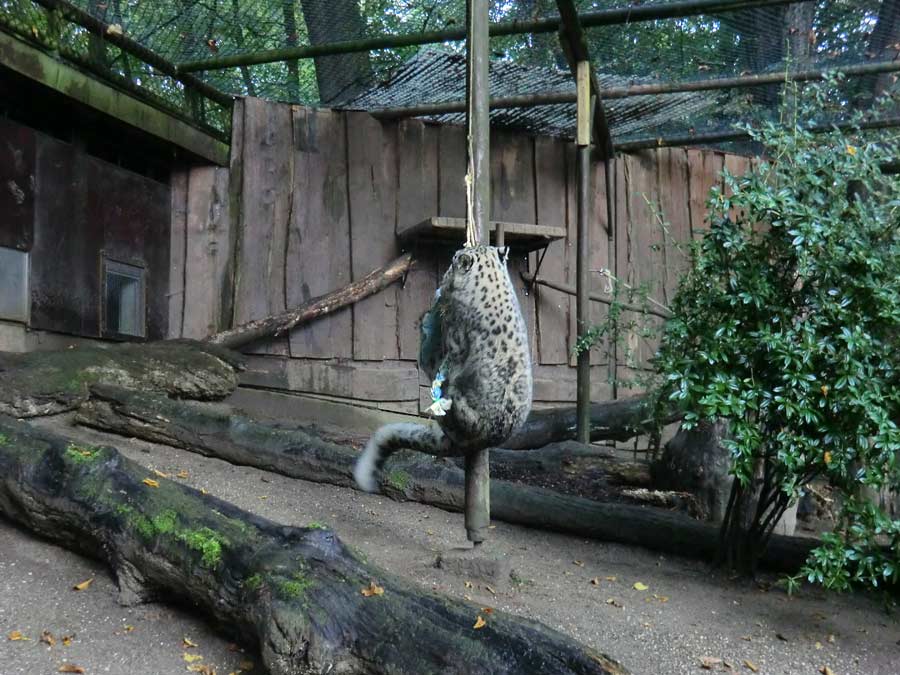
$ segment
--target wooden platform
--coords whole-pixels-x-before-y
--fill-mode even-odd
[[[491,242],[493,243],[497,225],[504,226],[506,244],[517,251],[530,251],[543,248],[553,241],[565,238],[566,232],[565,227],[495,221],[490,221]],[[460,218],[435,216],[397,231],[397,236],[402,241],[437,242],[443,243],[461,241],[465,238],[466,219]]]

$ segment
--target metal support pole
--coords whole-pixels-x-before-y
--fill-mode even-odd
[[[468,110],[467,118],[468,156],[467,190],[469,219],[474,224],[479,243],[489,244],[490,194],[490,172],[489,83],[488,79],[489,59],[489,0],[467,0],[467,88]],[[486,539],[490,522],[490,493],[489,450],[485,449],[466,456],[465,468],[465,523],[468,539],[477,545]]]
[[[589,280],[590,252],[589,224],[590,218],[590,151],[591,129],[590,65],[588,61],[579,61],[577,65],[577,213],[576,278],[576,314],[578,337],[582,338],[588,332],[590,320]],[[583,350],[577,357],[577,422],[576,439],[583,443],[590,443],[590,350]]]

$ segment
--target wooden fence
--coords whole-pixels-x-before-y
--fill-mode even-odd
[[[230,169],[192,168],[177,172],[172,181],[173,208],[170,335],[197,338],[223,327],[272,314],[355,280],[400,254],[396,231],[433,216],[465,217],[465,131],[461,127],[432,125],[416,120],[383,123],[364,113],[309,109],[250,98],[236,102]],[[398,284],[349,308],[278,338],[253,347],[246,384],[366,402],[385,409],[414,413],[427,403],[427,383],[417,370],[418,320],[428,306],[453,249],[422,244],[413,247],[417,264],[402,287]],[[672,298],[685,261],[674,242],[691,240],[704,226],[704,201],[724,166],[740,174],[750,162],[747,158],[691,149],[664,149],[623,156],[615,162],[613,205],[614,258],[610,263],[604,164],[595,165],[591,268],[594,288],[600,294],[607,284],[598,271],[606,267],[631,286],[648,285],[654,298],[665,305]],[[575,286],[575,197],[574,146],[559,139],[496,131],[492,133],[492,220],[561,226],[569,236],[551,244],[540,267],[540,277]],[[575,334],[574,298],[545,287],[528,288],[519,273],[534,271],[540,252],[512,257],[510,269],[528,323],[535,366],[535,400],[538,405],[574,401],[575,372],[571,355]],[[610,397],[605,349],[596,348],[593,358],[593,395],[598,399]],[[644,366],[654,347],[634,334],[629,339]],[[593,320],[603,320],[607,306],[593,302]],[[657,223],[657,204],[668,224]]]

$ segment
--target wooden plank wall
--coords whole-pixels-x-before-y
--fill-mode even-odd
[[[417,120],[383,123],[364,113],[327,111],[247,99],[236,102],[230,183],[227,170],[194,170],[173,179],[173,285],[178,277],[190,280],[181,300],[180,334],[198,336],[208,327],[257,318],[297,304],[357,279],[400,254],[394,231],[434,215],[465,217],[465,131],[462,127],[429,125]],[[253,346],[245,382],[257,386],[360,401],[385,409],[415,413],[428,404],[426,378],[416,370],[419,322],[454,251],[450,246],[419,245],[413,250],[417,263],[402,285],[397,285],[352,307],[294,331],[287,337]],[[594,165],[591,267],[593,291],[602,292],[608,284],[598,270],[609,269],[626,284],[647,286],[662,305],[671,301],[686,260],[679,247],[703,228],[704,199],[725,165],[739,172],[748,160],[700,150],[667,149],[622,156],[615,163],[612,195],[606,195],[604,164]],[[497,130],[492,133],[492,219],[565,226],[569,238],[551,244],[542,262],[539,276],[575,286],[575,154],[570,142]],[[529,289],[520,274],[534,271],[540,253],[513,255],[509,268],[528,324],[535,366],[535,404],[562,404],[575,399],[575,373],[571,351],[575,341],[574,298],[548,288]],[[611,397],[605,345],[593,350],[593,394],[598,399]],[[629,336],[640,368],[645,367],[656,345],[637,334]],[[593,302],[592,320],[605,319],[606,305]],[[615,256],[609,260],[609,229],[616,233]],[[612,224],[607,215],[607,199],[613,210]],[[217,259],[208,259],[212,243]]]
[[[14,198],[23,200],[23,210],[10,212],[16,235],[8,244],[30,251],[29,281],[31,301],[29,328],[85,337],[101,337],[101,260],[104,256],[116,261],[141,266],[146,272],[146,334],[149,339],[162,339],[168,332],[168,292],[170,253],[166,233],[171,226],[169,186],[89,155],[81,145],[68,143],[31,130],[0,137],[0,143],[23,163],[20,168],[29,172],[28,189],[20,195],[16,186]],[[32,223],[22,230],[22,218],[27,218],[30,211]],[[3,127],[9,129],[19,126],[8,120]],[[27,142],[22,148],[16,145],[20,138]],[[0,221],[8,215],[0,207]]]
[[[182,337],[199,339],[227,327],[231,317],[224,316],[223,289],[229,287],[233,255],[229,195],[229,172],[225,168],[205,167],[180,168],[173,172],[170,184],[172,200],[171,258],[169,281],[169,337]]]
[[[0,117],[0,199],[0,212],[3,216],[0,220],[0,246],[27,251],[31,248],[33,238],[35,203],[35,187],[37,134],[33,129],[10,121]]]

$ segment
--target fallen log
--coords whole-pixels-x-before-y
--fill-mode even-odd
[[[352,448],[329,442],[304,431],[265,424],[231,412],[226,407],[168,401],[149,394],[105,386],[92,387],[92,399],[79,410],[75,421],[95,428],[174,446],[242,465],[252,466],[296,478],[355,488],[352,471],[358,452]],[[718,528],[677,513],[627,504],[605,503],[499,480],[490,481],[491,513],[496,520],[586,537],[632,545],[683,556],[712,560],[718,547]],[[451,461],[405,450],[389,458],[381,475],[380,491],[392,499],[421,502],[450,511],[462,511],[465,503],[464,472]],[[796,573],[819,540],[775,535],[760,562],[766,568]]]
[[[302,323],[308,322],[354,303],[383,289],[405,275],[413,263],[411,254],[406,253],[384,267],[374,270],[361,279],[329,293],[309,300],[296,308],[280,314],[252,321],[210,336],[206,340],[210,343],[236,349],[260,339],[279,335]]]
[[[191,602],[243,640],[258,642],[264,663],[272,675],[331,672],[384,674],[477,673],[619,674],[627,672],[615,662],[538,623],[494,611],[480,629],[474,628],[480,607],[420,590],[359,560],[330,530],[317,525],[304,528],[283,526],[241,510],[231,504],[154,475],[109,447],[79,446],[62,437],[0,415],[0,513],[65,546],[108,561],[117,577],[123,602],[132,603],[159,596]]]
[[[539,474],[543,476],[583,475],[587,473],[602,473],[602,479],[611,484],[648,488],[651,484],[650,469],[647,463],[624,460],[613,454],[609,449],[571,441],[560,441],[538,449],[516,450],[497,448],[491,450],[490,459],[492,474],[497,471],[505,473]],[[461,468],[464,466],[464,458],[453,458],[454,463]]]
[[[624,441],[644,433],[651,433],[657,426],[648,398],[641,396],[590,404],[590,441],[613,440]],[[565,407],[533,411],[521,429],[504,443],[504,447],[511,449],[541,448],[552,443],[575,438],[577,423],[575,407]],[[664,425],[681,420],[683,413],[673,409],[661,417],[658,423]]]
[[[90,385],[97,383],[113,384],[162,393],[172,397],[205,400],[221,399],[232,393],[237,385],[236,370],[242,368],[241,356],[223,348],[188,340],[174,340],[143,344],[129,343],[76,346],[66,350],[29,352],[20,354],[0,353],[0,376],[4,385],[0,388],[0,413],[22,418],[53,414],[73,410],[87,399]]]

